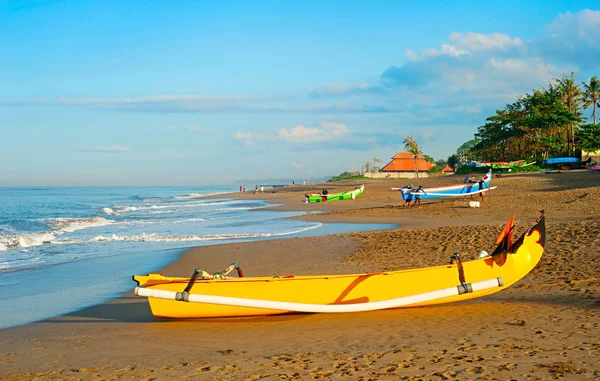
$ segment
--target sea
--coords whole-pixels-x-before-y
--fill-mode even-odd
[[[272,204],[265,201],[232,198],[230,193],[238,191],[238,187],[228,186],[163,187],[0,187],[0,328],[22,325],[75,311],[119,297],[124,292],[135,288],[130,276],[156,271],[178,258],[185,249],[196,246],[255,240],[320,235],[387,228],[388,224],[325,224],[285,218],[304,214],[301,199],[298,203],[298,211],[288,212],[263,210]],[[236,258],[223,258],[224,267]]]

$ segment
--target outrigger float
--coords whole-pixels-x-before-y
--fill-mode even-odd
[[[305,201],[313,203],[316,202],[325,202],[343,200],[350,199],[354,199],[363,193],[364,189],[364,184],[350,191],[331,194],[325,194],[321,193],[317,194],[309,194],[305,195]]]
[[[490,187],[492,179],[492,172],[491,170],[482,178],[484,179],[478,181],[468,178],[465,179],[465,183],[456,185],[432,188],[413,188],[409,186],[401,188],[390,188],[400,192],[404,201],[409,202],[413,200],[417,194],[419,195],[421,200],[452,197],[461,197],[477,195],[497,188],[495,187]]]
[[[537,265],[544,251],[545,239],[545,220],[543,211],[537,223],[513,243],[514,216],[508,223],[496,241],[497,246],[491,255],[482,252],[479,259],[463,262],[457,252],[451,258],[450,264],[427,268],[359,274],[336,275],[255,277],[245,277],[238,263],[234,262],[222,273],[210,274],[197,268],[190,278],[167,277],[160,274],[134,275],[132,279],[138,283],[134,295],[148,297],[153,315],[158,318],[196,318],[250,316],[292,313],[346,313],[404,307],[424,306],[468,300],[495,293],[510,286],[525,276]],[[238,277],[227,277],[235,268],[238,272]]]

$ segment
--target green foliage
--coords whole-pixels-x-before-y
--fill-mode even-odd
[[[600,107],[600,81],[597,76],[593,76],[587,85],[584,81],[582,84],[583,88],[583,107],[586,109],[592,106],[592,113],[591,115],[594,126],[596,123],[596,111],[597,107]]]
[[[419,171],[418,173],[417,159],[421,156],[423,156],[423,153],[419,145],[416,141],[414,137],[415,136],[407,136],[404,141],[404,147],[406,151],[412,154],[414,159],[415,164],[414,166],[417,179]]]
[[[600,125],[591,124],[587,124],[581,126],[576,133],[576,142],[578,146],[587,151],[595,151],[600,149]]]
[[[361,175],[357,175],[357,172],[344,172],[337,176],[332,176],[332,178],[328,181],[338,181],[347,180],[359,179],[363,179],[367,178]]]
[[[574,73],[565,74],[559,79],[553,79],[547,89],[535,90],[530,94],[526,94],[486,119],[486,123],[479,127],[474,139],[467,142],[456,150],[461,162],[470,160],[491,161],[505,161],[526,159],[540,161],[550,157],[575,155],[580,148],[589,149],[596,146],[597,132],[588,125],[581,126],[584,122],[583,109],[592,108],[592,118],[595,124],[597,106],[600,106],[600,82],[596,76],[592,77],[588,83],[582,83],[582,88],[576,83]]]
[[[432,174],[435,174],[443,172],[443,167],[438,165],[436,165],[431,168],[428,172]]]
[[[454,168],[455,165],[458,164],[460,159],[459,158],[458,154],[454,154],[450,156],[449,155],[447,162],[447,163],[450,167]]]
[[[426,154],[423,154],[424,161],[425,159],[426,161],[431,163],[435,163],[435,159],[432,157]]]
[[[493,169],[493,174],[499,174],[511,173],[534,172],[538,172],[542,170],[541,166],[535,165],[524,167],[512,167],[509,169]],[[465,165],[460,167],[456,172],[456,174],[466,174],[477,173],[484,174],[489,171],[489,167],[470,167]]]
[[[497,161],[544,158],[557,155],[568,155],[572,149],[569,144],[570,134],[570,126],[579,123],[580,119],[576,114],[568,110],[563,103],[560,92],[534,91],[533,94],[529,94],[513,103],[506,105],[505,110],[498,110],[495,115],[487,118],[485,124],[478,129],[476,136],[480,141],[472,147],[471,151],[479,158],[483,160]]]

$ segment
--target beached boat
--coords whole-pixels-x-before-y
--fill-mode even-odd
[[[559,157],[557,158],[549,158],[543,162],[543,165],[560,164],[578,163],[582,162],[580,158],[572,157]]]
[[[545,224],[543,212],[537,223],[513,243],[512,238],[514,223],[513,216],[496,241],[497,248],[489,255],[482,251],[478,259],[462,262],[460,254],[452,255],[450,264],[427,268],[359,274],[304,276],[244,277],[235,261],[224,273],[209,274],[197,268],[191,278],[166,277],[160,274],[138,275],[132,277],[138,284],[134,295],[147,297],[153,314],[156,318],[194,318],[268,315],[294,312],[323,313],[355,312],[404,307],[422,306],[461,301],[492,294],[510,286],[528,274],[538,263],[544,251],[545,235]],[[237,268],[239,277],[230,278],[225,275]]]
[[[333,201],[350,199],[354,199],[358,196],[362,194],[364,190],[364,184],[350,191],[330,194],[321,194],[323,193],[315,194],[309,194],[305,195],[305,202],[326,202]]]
[[[414,188],[410,187],[398,188],[392,188],[392,190],[398,190],[401,194],[403,199],[408,202],[413,200],[417,194],[420,196],[421,200],[451,197],[460,197],[478,194],[484,192],[495,189],[490,187],[492,179],[492,172],[491,170],[480,180],[475,180],[468,178],[465,179],[465,183],[456,185],[432,188]]]
[[[489,167],[493,169],[503,169],[522,168],[530,166],[535,164],[537,162],[532,162],[528,163],[524,160],[516,160],[518,161],[502,162],[472,162],[467,164],[468,166],[473,167]]]

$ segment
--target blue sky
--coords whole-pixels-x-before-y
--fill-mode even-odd
[[[414,134],[427,155],[444,159],[469,138],[494,110],[565,72],[574,71],[581,82],[600,71],[600,9],[595,1],[528,1],[429,2],[425,4],[397,1],[344,2],[292,1],[265,2],[43,1],[0,1],[0,185],[193,185],[230,184],[240,178],[319,177],[356,169],[375,156],[386,161],[398,151],[405,136]]]

